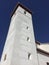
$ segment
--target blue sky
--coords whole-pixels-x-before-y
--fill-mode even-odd
[[[32,11],[33,22],[34,26],[35,40],[36,40],[43,43],[46,42],[44,43],[49,42],[49,0],[0,0],[0,59],[1,57],[1,56],[5,42],[8,30],[10,22],[11,16],[10,18],[11,13],[18,2],[22,3],[23,4],[27,7]]]

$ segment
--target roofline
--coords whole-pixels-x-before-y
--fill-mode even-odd
[[[24,9],[32,15],[32,12],[22,4],[21,5],[18,1],[18,3],[15,7],[12,13],[11,14],[11,18],[17,9],[19,5],[21,7]]]
[[[36,43],[36,44],[40,45],[40,42],[39,41],[35,41]]]
[[[49,56],[49,53],[41,49],[37,48],[37,52],[41,53],[45,55]],[[40,42],[36,41],[36,44],[40,45]]]
[[[39,54],[45,54],[43,55],[49,56],[49,53],[45,51],[38,48],[37,47],[37,52],[41,53]]]

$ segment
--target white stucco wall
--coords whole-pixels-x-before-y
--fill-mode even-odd
[[[49,64],[49,56],[38,53],[38,57],[39,65],[47,65],[47,61]]]
[[[11,22],[8,33],[4,48],[1,61],[1,65],[38,65],[37,54],[35,40],[34,36],[34,32],[32,22],[32,17],[30,13],[26,12],[26,14],[24,14],[24,11],[26,11],[19,6],[17,10],[13,16],[11,20]],[[4,59],[5,53],[7,57],[6,56],[6,60],[4,60]],[[28,56],[30,53],[30,58],[28,58]],[[29,38],[28,42],[27,39],[27,38]],[[28,30],[27,28],[28,26]]]
[[[49,53],[49,43],[43,43],[39,44],[41,45],[37,44],[37,48],[42,50],[48,53]]]
[[[19,61],[16,63],[20,65],[21,64],[21,65],[26,65],[27,64],[28,65],[29,64],[30,65],[34,64],[34,65],[38,64],[38,62],[37,62],[36,44],[35,44],[35,39],[34,39],[34,31],[33,31],[33,27],[32,27],[32,16],[29,16],[29,15],[27,16],[27,15],[25,15],[23,12],[25,11],[23,9],[21,10],[21,8],[19,9],[19,11],[18,11],[18,18],[17,19],[15,19],[15,22],[16,20],[19,20],[16,22],[16,31],[17,33],[16,33],[16,36],[18,36],[18,38],[15,37],[15,41],[16,43],[19,43],[14,45],[14,48],[16,48],[18,51],[14,50],[13,58],[14,60],[12,60],[13,63],[12,64],[14,64],[14,62],[16,62],[16,60]],[[31,53],[32,54],[32,59],[31,60],[28,60],[28,53]],[[27,37],[29,37],[30,38],[30,41],[27,41]],[[19,55],[17,56],[17,59],[15,59],[16,56],[15,56],[15,53],[16,55]],[[28,30],[26,28],[28,26],[29,28]],[[22,60],[20,61],[20,59]],[[17,47],[16,46],[17,45]],[[33,59],[33,58],[35,58]],[[32,62],[32,61],[34,61]],[[17,23],[18,22],[18,23]],[[20,33],[19,33],[20,32]],[[20,56],[20,57],[19,56]],[[18,58],[19,57],[19,58]],[[35,59],[35,60],[34,60]],[[20,63],[19,63],[20,62]],[[16,65],[16,64],[15,65]]]

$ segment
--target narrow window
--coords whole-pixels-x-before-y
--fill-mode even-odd
[[[28,25],[26,28],[27,29],[29,29]]]
[[[4,60],[5,62],[7,55],[5,53]]]
[[[26,14],[26,11],[24,11],[24,14]]]
[[[27,36],[27,41],[31,42],[30,41],[30,38],[28,37]]]
[[[31,53],[28,53],[28,60],[31,59]]]

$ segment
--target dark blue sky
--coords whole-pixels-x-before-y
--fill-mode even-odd
[[[2,52],[6,38],[9,26],[11,17],[10,18],[11,13],[18,2],[22,3],[23,4],[31,10],[33,14],[32,13],[34,26],[35,38],[36,40],[42,42],[42,43],[45,42],[49,42],[49,0],[0,0],[0,57],[1,57]]]

